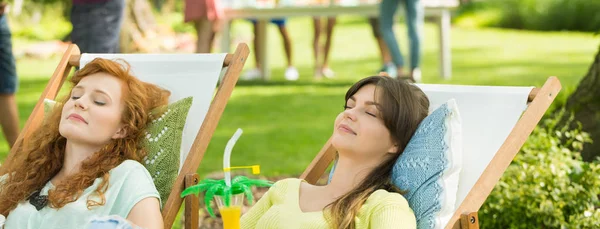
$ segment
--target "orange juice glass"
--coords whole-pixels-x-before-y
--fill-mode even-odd
[[[229,207],[223,207],[219,208],[219,209],[223,222],[224,229],[240,229],[241,227],[240,223],[241,211],[241,206],[231,206]]]
[[[242,194],[236,194],[231,196],[230,206],[225,206],[225,199],[221,196],[215,195],[215,199],[221,215],[223,222],[224,229],[240,229],[241,227],[240,223],[241,211],[243,205],[244,195]]]

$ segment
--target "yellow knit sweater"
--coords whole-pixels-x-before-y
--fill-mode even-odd
[[[302,212],[299,206],[299,191],[302,180],[298,179],[287,179],[276,182],[270,189],[241,219],[241,229],[277,229],[281,228],[290,229],[306,229],[329,228],[328,222],[330,218],[329,213],[323,211],[313,212]],[[369,196],[355,217],[355,224],[357,229],[369,228],[376,229],[382,229],[401,228],[412,229],[416,228],[416,220],[413,212],[409,207],[407,202],[402,195],[395,193],[391,193],[384,190],[377,190]]]

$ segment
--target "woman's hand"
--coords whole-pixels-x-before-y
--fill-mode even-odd
[[[126,219],[131,222],[137,226],[141,227],[145,229],[164,229],[164,224],[161,212],[160,211],[160,204],[157,198],[153,197],[148,197],[138,202],[132,209]]]

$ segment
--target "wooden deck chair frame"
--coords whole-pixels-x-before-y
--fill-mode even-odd
[[[219,84],[217,91],[212,100],[204,121],[201,126],[176,180],[166,203],[163,207],[162,214],[164,222],[164,228],[171,228],[182,204],[183,200],[179,195],[185,188],[198,183],[199,176],[196,173],[202,159],[223,112],[225,108],[249,54],[249,49],[247,45],[242,43],[238,45],[234,53],[226,55],[223,63],[223,67],[228,67],[225,74]],[[41,125],[43,118],[43,103],[44,99],[55,99],[61,87],[69,75],[73,67],[79,66],[81,53],[78,47],[73,44],[68,47],[48,83],[27,121],[15,144],[4,163],[9,163],[15,159],[15,153],[22,144],[24,139],[31,135],[37,126]],[[198,197],[189,194],[185,201],[185,228],[198,228],[199,208]],[[0,174],[7,173],[0,169]]]
[[[527,108],[495,155],[490,163],[485,169],[462,203],[457,209],[444,229],[464,229],[479,228],[478,211],[516,155],[545,113],[561,89],[561,85],[559,81],[556,77],[549,77],[542,87],[532,89],[528,97],[529,104]],[[315,184],[323,174],[335,158],[336,151],[331,144],[330,138],[300,177],[310,183]]]

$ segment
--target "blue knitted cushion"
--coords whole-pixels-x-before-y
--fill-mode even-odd
[[[414,212],[417,220],[417,229],[443,228],[454,213],[459,174],[462,162],[461,122],[455,100],[451,99],[434,111],[422,121],[402,154],[395,163],[392,175],[392,183],[406,192],[405,196]]]

